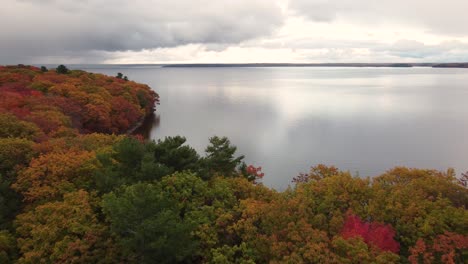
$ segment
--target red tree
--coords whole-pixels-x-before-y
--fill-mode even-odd
[[[419,239],[415,245],[415,246],[410,249],[411,254],[408,259],[412,264],[423,263],[446,263],[450,264],[461,263],[466,263],[466,254],[464,254],[468,248],[468,236],[449,232],[437,236],[432,243],[426,243],[423,239]]]
[[[264,173],[260,170],[262,170],[262,167],[256,167],[252,165],[250,165],[246,168],[247,178],[247,179],[255,183],[256,183],[261,179],[264,177]]]
[[[389,225],[373,222],[364,222],[357,216],[353,215],[349,215],[346,220],[341,235],[345,238],[358,237],[362,237],[366,244],[375,246],[379,248],[384,251],[389,251],[395,253],[399,252],[399,246],[398,242],[394,240],[395,232],[393,228]]]

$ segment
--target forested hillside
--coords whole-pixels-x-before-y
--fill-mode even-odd
[[[60,68],[50,70],[28,66],[7,66],[0,69],[0,263],[466,263],[468,259],[468,192],[465,178],[457,178],[453,169],[446,172],[398,167],[372,178],[355,177],[332,166],[318,165],[305,174],[298,175],[285,192],[279,192],[263,186],[261,167],[246,164],[228,138],[212,137],[203,154],[198,153],[180,136],[169,137],[156,142],[125,134],[153,111],[159,97],[147,86],[120,78]]]
[[[4,114],[2,118],[2,123],[7,122],[17,124],[16,119],[24,121],[21,126],[28,126],[29,130],[40,129],[37,133],[29,131],[36,140],[46,137],[59,137],[64,134],[71,134],[96,132],[109,133],[122,133],[135,126],[140,119],[152,112],[158,97],[148,86],[118,78],[76,70],[70,71],[66,68],[48,71],[44,66],[41,70],[35,66],[14,66],[0,67],[0,86],[1,90],[0,109]],[[3,129],[15,129],[7,127]]]

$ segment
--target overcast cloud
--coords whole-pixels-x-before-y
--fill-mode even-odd
[[[339,19],[349,21],[350,23],[371,24],[392,23],[410,26],[418,26],[429,32],[435,33],[464,36],[468,35],[468,16],[466,16],[466,10],[468,10],[468,1],[464,0],[382,0],[378,1],[374,0],[290,0],[290,9],[297,14],[302,15],[312,20],[328,22]]]
[[[468,8],[468,0],[380,0],[178,0],[3,0],[0,12],[0,64],[33,63],[138,63],[217,62],[317,62],[464,61],[468,61],[468,17],[464,13]]]

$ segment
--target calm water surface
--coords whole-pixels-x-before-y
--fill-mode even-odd
[[[183,135],[188,139],[188,143],[202,153],[211,135],[228,136],[232,143],[237,146],[239,154],[245,154],[247,163],[262,166],[266,176],[263,182],[268,186],[283,190],[299,172],[308,172],[309,167],[320,163],[333,165],[363,176],[378,175],[395,166],[402,166],[439,169],[455,168],[458,173],[468,170],[468,69],[396,68],[162,68],[155,66],[81,66],[86,70],[113,75],[120,71],[133,80],[147,84],[160,94],[161,104],[158,108],[149,133],[151,139],[160,139],[166,136]]]

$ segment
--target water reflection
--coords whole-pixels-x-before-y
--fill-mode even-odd
[[[157,129],[160,125],[160,115],[156,113],[154,113],[150,115],[146,117],[146,118],[142,124],[139,128],[135,130],[133,134],[138,135],[140,135],[147,139],[151,139],[151,133],[152,131]]]

